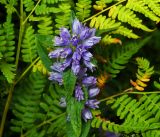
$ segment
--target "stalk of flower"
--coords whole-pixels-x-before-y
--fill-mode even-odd
[[[94,109],[98,108],[99,103],[96,99],[92,99],[99,93],[99,89],[96,86],[97,80],[95,77],[91,76],[87,76],[87,70],[89,70],[93,72],[95,68],[95,65],[90,60],[94,57],[93,56],[89,51],[89,49],[99,42],[101,38],[96,36],[95,35],[96,30],[95,29],[91,29],[83,25],[76,19],[73,22],[72,26],[72,30],[71,32],[66,28],[61,28],[60,31],[60,35],[55,37],[54,40],[54,44],[57,48],[57,49],[49,53],[49,57],[55,59],[59,59],[62,61],[58,61],[54,63],[51,67],[51,68],[53,72],[50,73],[50,75],[49,79],[62,85],[63,83],[62,75],[65,70],[70,68],[77,77],[76,85],[75,86],[75,90],[74,94],[77,101],[81,101],[85,99],[83,91],[83,85],[88,91],[89,99],[85,102],[85,106],[83,110],[82,111],[82,116],[85,121],[92,118],[92,114],[90,110],[90,109]]]

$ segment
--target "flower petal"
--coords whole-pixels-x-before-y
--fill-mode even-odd
[[[64,48],[64,50],[61,54],[60,57],[62,58],[66,58],[67,56],[72,54],[72,49],[70,48]]]
[[[89,88],[89,93],[88,93],[90,98],[94,97],[99,94],[100,90],[99,88],[91,88],[90,90]]]
[[[84,100],[84,94],[82,90],[82,87],[79,85],[75,87],[75,96],[78,101]]]
[[[62,74],[57,72],[51,72],[50,75],[49,80],[55,81],[59,83],[59,85],[62,85],[63,80],[62,79]]]
[[[84,61],[85,66],[91,70],[93,72],[95,68],[95,65],[93,64],[89,61],[84,60],[83,63]]]
[[[92,119],[92,114],[90,110],[86,108],[85,107],[82,111],[82,116],[85,122],[88,122],[86,121]]]
[[[86,101],[86,103],[85,104],[89,107],[93,109],[99,108],[98,104],[101,102],[97,101],[99,100],[94,99]]]
[[[96,85],[97,81],[97,79],[95,77],[91,76],[87,77],[85,77],[82,81],[83,84],[87,86],[92,86]]]
[[[72,68],[71,68],[74,74],[77,75],[79,73],[80,69],[80,65],[78,61],[73,61],[72,64]]]
[[[83,42],[83,46],[87,49],[90,48],[101,40],[101,37],[98,37],[95,36],[91,37],[87,39]]]
[[[83,26],[79,21],[78,19],[74,19],[72,26],[72,33],[75,34],[79,35]]]
[[[52,58],[59,58],[61,54],[64,50],[64,48],[59,48],[49,53],[49,57]]]

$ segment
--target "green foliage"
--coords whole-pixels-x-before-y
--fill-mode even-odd
[[[24,62],[32,62],[37,56],[36,50],[35,37],[34,30],[32,26],[28,26],[28,28],[26,29],[23,41],[22,48],[21,53],[22,51],[22,57]]]
[[[95,116],[92,122],[92,127],[94,127],[99,128],[101,125],[104,130],[107,130],[115,132],[123,132],[128,133],[128,134],[133,132],[137,133],[141,133],[144,137],[150,134],[152,136],[150,137],[154,137],[154,135],[160,131],[158,131],[160,128],[160,118],[159,120],[160,113],[159,108],[158,110],[160,103],[160,96],[156,94],[152,94],[154,95],[143,95],[138,101],[135,99],[133,99],[127,95],[124,95],[113,101],[112,100],[113,106],[112,104],[112,109],[116,110],[116,114],[119,118],[123,120],[123,123],[121,124],[115,124],[115,123],[108,120],[106,120],[100,117],[95,115]],[[148,130],[151,130],[149,133]]]
[[[89,0],[78,0],[78,2],[76,4],[76,15],[80,21],[82,21],[86,18],[90,16],[91,9],[90,11],[91,7],[91,2],[93,1]]]
[[[106,69],[107,72],[110,73],[113,78],[115,78],[120,71],[126,67],[125,64],[127,64],[130,58],[136,53],[137,53],[140,48],[145,45],[148,40],[149,39],[144,39],[144,40],[138,43],[134,43],[134,42],[127,44],[125,46],[117,48],[117,50],[116,48],[112,54],[112,57],[110,62],[109,63],[108,67]]]

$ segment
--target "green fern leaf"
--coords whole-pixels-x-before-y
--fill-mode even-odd
[[[132,26],[136,28],[142,29],[142,30],[150,32],[154,30],[149,29],[149,28],[142,24],[142,20],[138,18],[134,12],[122,5],[117,5],[119,6],[114,6],[114,7],[110,9],[109,13],[109,17],[113,18],[111,19],[116,19],[117,16],[118,20],[122,21],[123,22],[128,23]]]
[[[138,12],[143,14],[147,17],[154,21],[155,21],[159,22],[160,20],[160,18],[156,16],[153,12],[154,11],[150,11],[148,7],[148,5],[147,7],[143,0],[128,0],[127,5],[126,3],[126,7],[130,9]]]
[[[113,78],[117,76],[117,75],[121,70],[125,68],[125,64],[128,63],[129,59],[136,53],[137,53],[139,49],[143,46],[144,46],[144,44],[150,39],[146,38],[148,39],[145,39],[142,41],[138,43],[135,43],[133,42],[122,47],[120,47],[115,50],[115,52],[113,52],[112,56],[112,60],[110,62],[108,67],[106,68],[107,72],[111,74]]]
[[[34,1],[32,0],[24,0],[23,2],[25,9],[27,12],[31,11],[34,7]]]
[[[76,15],[80,21],[82,21],[86,18],[89,17],[91,10],[90,11],[91,6],[91,2],[93,1],[89,0],[78,0],[78,3],[76,3]]]
[[[22,51],[22,57],[24,62],[32,62],[37,56],[36,46],[35,41],[34,28],[33,30],[32,26],[29,26],[26,30],[23,41],[22,48],[21,53]]]
[[[0,70],[1,70],[3,74],[6,78],[8,82],[9,83],[13,83],[13,81],[15,77],[15,72],[14,74],[15,70],[15,65],[13,64],[9,64],[5,62],[1,62],[0,65]]]

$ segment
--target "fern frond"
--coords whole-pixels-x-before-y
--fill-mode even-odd
[[[159,22],[160,20],[160,18],[156,16],[153,12],[153,11],[150,10],[143,0],[128,0],[127,5],[126,3],[126,7],[137,12],[141,13],[145,16],[149,18],[154,21]]]
[[[91,2],[91,0],[78,0],[78,2],[76,4],[76,15],[80,21],[82,21],[86,18],[90,16],[91,9],[90,11],[91,7],[92,0]]]
[[[35,4],[33,0],[24,0],[23,2],[25,9],[27,12],[31,11],[34,7]]]
[[[34,72],[38,71],[45,75],[49,74],[48,70],[46,69],[41,60],[39,60],[33,67],[32,71]]]
[[[136,60],[138,64],[138,71],[136,75],[137,79],[135,82],[131,80],[131,83],[137,90],[142,91],[143,91],[146,86],[147,86],[146,82],[150,81],[150,78],[151,76],[154,72],[154,67],[150,67],[150,62],[146,59],[141,58],[137,58]]]
[[[32,16],[28,19],[30,19],[30,21],[38,21],[39,22],[38,27],[38,33],[44,35],[49,35],[53,34],[53,25],[52,27],[53,23],[52,18],[49,16],[44,16],[40,17],[42,16],[38,16],[36,17]]]
[[[22,48],[21,53],[22,51],[22,57],[24,62],[31,62],[37,57],[35,39],[34,28],[33,30],[32,26],[28,26],[25,32],[24,38],[23,41]]]
[[[0,31],[1,29],[0,36],[1,43],[0,46],[0,50],[3,55],[3,60],[5,60],[7,62],[12,62],[14,61],[14,57],[13,57],[15,53],[14,50],[15,48],[14,43],[15,45],[14,37],[15,39],[14,30],[14,26],[11,22],[11,16],[7,16],[7,21],[2,25],[4,26],[0,25]]]
[[[140,38],[139,37],[137,34],[133,33],[132,29],[129,29],[121,25],[122,26],[118,27],[118,29],[114,31],[111,32],[114,34],[119,34],[125,36],[129,38],[136,39]]]
[[[8,82],[9,83],[13,83],[13,81],[15,77],[15,69],[16,71],[15,66],[14,64],[9,64],[5,62],[1,62],[0,65],[0,69],[3,74],[6,78]]]
[[[126,67],[125,64],[128,63],[129,59],[136,53],[137,53],[140,48],[148,41],[146,38],[145,40],[138,43],[134,43],[134,42],[128,44],[122,47],[120,47],[116,49],[115,50],[112,55],[112,58],[110,62],[109,61],[109,65],[106,69],[107,72],[110,73],[113,78],[116,77],[119,72]]]
[[[53,4],[60,2],[67,1],[65,0],[42,0],[42,3]]]
[[[99,30],[104,29],[109,29],[118,27],[122,24],[120,22],[116,22],[116,21],[110,18],[107,18],[106,20],[106,16],[99,15],[98,17],[94,17],[91,21],[90,23],[90,27],[92,28],[101,29]]]
[[[160,16],[160,7],[159,0],[143,0],[148,6],[156,15]]]
[[[112,36],[108,35],[106,35],[102,38],[101,43],[103,45],[114,44],[118,44],[116,43],[121,44],[122,44],[121,40],[117,38],[112,38]]]
[[[57,14],[56,15],[55,20],[56,24],[55,25],[57,29],[55,32],[57,34],[59,34],[59,28],[64,27],[66,27],[67,28],[70,23],[71,15],[71,5],[66,3],[63,3],[59,5],[59,10],[61,11]]]
[[[40,98],[46,84],[46,80],[44,76],[37,72],[38,73],[31,73],[30,77],[24,81],[18,89],[16,89],[15,101],[13,102],[14,106],[13,112],[15,116],[15,119],[12,119],[13,126],[11,128],[13,131],[18,132],[26,131],[28,129],[32,129],[38,118],[40,118],[44,116],[38,113],[39,109]]]
[[[142,133],[142,137],[159,137],[160,135],[160,130],[150,130],[144,133]]]
[[[108,14],[108,16],[112,18],[112,19],[116,19],[117,16],[118,20],[122,21],[122,22],[130,24],[132,27],[138,28],[143,30],[146,31],[150,32],[154,30],[149,29],[149,28],[142,24],[142,20],[138,18],[134,12],[122,5],[117,5],[119,6],[113,6],[115,7],[111,8]]]

